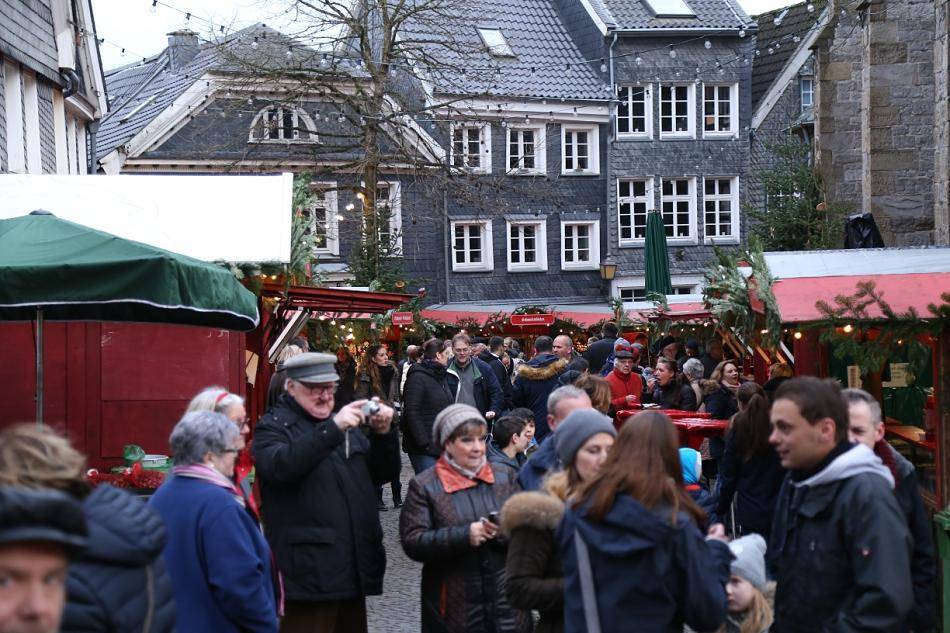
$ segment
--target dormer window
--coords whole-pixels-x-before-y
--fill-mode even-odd
[[[514,52],[506,40],[501,30],[489,28],[477,28],[478,32],[485,46],[488,50],[489,54],[496,57],[515,57]]]
[[[695,13],[690,8],[683,0],[642,0],[651,11],[655,17],[695,17]]]
[[[303,109],[283,106],[270,106],[260,111],[252,123],[249,140],[257,142],[289,142],[310,143],[317,142],[316,128],[312,119]]]

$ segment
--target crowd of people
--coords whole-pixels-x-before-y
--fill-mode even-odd
[[[474,340],[464,334],[409,347],[398,364],[383,345],[368,346],[360,359],[309,351],[306,339],[286,348],[268,392],[269,408],[251,431],[242,397],[217,387],[197,394],[168,438],[173,465],[166,481],[145,503],[124,490],[87,484],[84,457],[63,437],[46,427],[20,426],[0,431],[0,633],[72,631],[367,632],[367,597],[382,594],[387,561],[380,518],[388,484],[404,553],[421,564],[421,630],[451,633],[604,632],[613,631],[764,633],[835,631],[925,632],[936,626],[936,565],[930,529],[913,466],[883,439],[881,408],[870,394],[813,377],[792,377],[788,365],[776,364],[764,386],[744,378],[719,341],[625,340],[610,322],[581,356],[569,336],[537,337],[529,358],[509,339]],[[698,410],[731,422],[724,437],[699,451],[680,447],[669,409]],[[404,496],[400,478],[404,451],[414,472]]]

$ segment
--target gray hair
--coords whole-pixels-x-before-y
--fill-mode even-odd
[[[306,352],[300,347],[291,343],[285,347],[279,354],[277,358],[277,366],[282,367],[285,362]]]
[[[689,358],[684,364],[682,370],[683,374],[691,381],[702,379],[704,375],[704,367],[701,361],[697,358]]]
[[[168,441],[175,465],[189,465],[203,462],[205,455],[209,452],[218,456],[228,450],[241,433],[235,424],[222,414],[211,411],[198,411],[186,413],[173,429]]]
[[[557,388],[550,393],[547,400],[547,412],[551,415],[556,415],[556,409],[559,403],[564,400],[589,398],[588,394],[581,388],[571,385],[566,385]]]
[[[877,400],[868,392],[862,389],[852,388],[841,390],[841,395],[845,402],[849,407],[853,404],[864,403],[869,407],[872,422],[875,427],[879,426],[883,422],[881,406]]]
[[[186,413],[202,411],[212,411],[226,415],[232,406],[237,404],[244,405],[244,398],[236,394],[231,393],[221,387],[216,386],[204,389],[192,399],[186,409]]]

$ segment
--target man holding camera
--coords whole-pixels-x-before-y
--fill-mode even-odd
[[[340,379],[334,367],[335,355],[307,352],[286,362],[286,392],[257,424],[254,435],[254,454],[262,497],[263,522],[279,569],[283,574],[286,602],[281,632],[301,631],[334,633],[367,631],[365,596],[382,594],[385,557],[375,495],[373,472],[382,473],[391,450],[389,432],[394,410],[376,401],[357,400],[334,412],[334,394]]]

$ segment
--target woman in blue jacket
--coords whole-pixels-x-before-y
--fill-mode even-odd
[[[170,477],[151,498],[149,504],[164,520],[168,536],[164,555],[177,607],[179,633],[236,633],[248,631],[266,633],[276,633],[278,625],[268,546],[259,528],[245,509],[243,496],[231,479],[237,454],[244,448],[244,441],[237,426],[222,414],[209,411],[186,413],[172,431],[169,442],[175,465]]]
[[[683,630],[684,623],[695,630],[714,631],[726,620],[727,608],[725,585],[729,581],[731,556],[721,525],[713,526],[709,540],[696,527],[706,518],[683,487],[675,428],[667,416],[656,411],[640,413],[625,423],[599,474],[583,492],[577,505],[567,509],[557,533],[565,576],[565,632],[594,633],[621,631],[632,633],[665,633]]]

